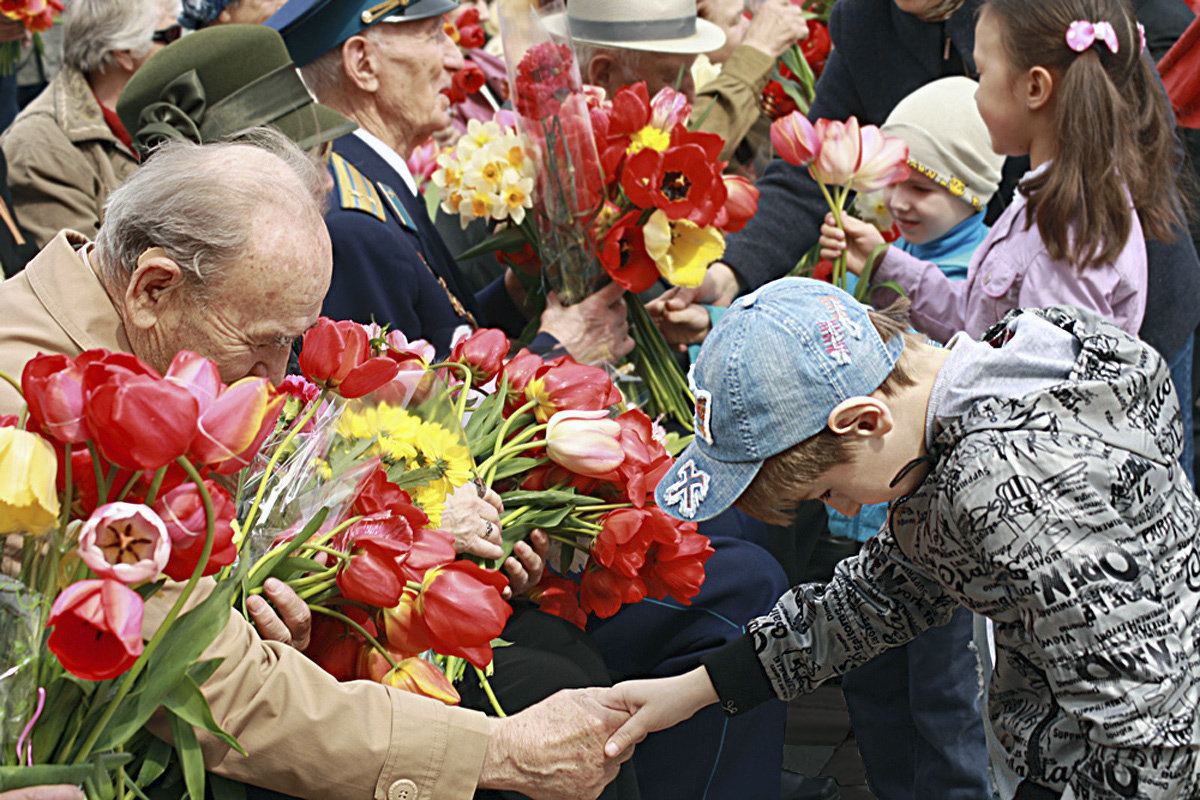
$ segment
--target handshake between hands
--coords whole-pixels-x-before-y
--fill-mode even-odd
[[[626,681],[610,688],[566,689],[510,717],[491,719],[491,735],[479,784],[480,788],[517,791],[539,800],[566,798],[596,798],[617,773],[621,764],[631,757],[635,746],[650,733],[674,726],[718,699],[705,668],[701,667],[676,677]]]

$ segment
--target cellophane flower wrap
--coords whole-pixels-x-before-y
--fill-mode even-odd
[[[239,527],[229,486],[250,462],[275,424],[284,400],[265,378],[248,378],[225,385],[212,362],[183,350],[162,375],[130,354],[91,350],[74,357],[41,354],[26,364],[19,383],[27,411],[0,421],[0,532],[6,536],[4,576],[0,582],[0,747],[0,790],[52,783],[80,784],[89,798],[138,796],[149,785],[163,796],[203,796],[205,781],[196,730],[205,730],[240,752],[238,742],[213,719],[200,688],[218,665],[200,656],[229,621],[231,600],[245,570],[237,564]],[[142,726],[161,707],[175,744],[153,738]],[[203,576],[217,579],[199,603],[192,597]],[[160,606],[155,614],[146,614],[147,603]]]

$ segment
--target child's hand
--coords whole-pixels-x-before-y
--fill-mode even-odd
[[[874,226],[846,214],[842,216],[844,231],[837,228],[832,214],[827,214],[821,232],[819,241],[821,257],[834,262],[845,250],[846,254],[847,269],[856,276],[861,275],[867,260],[877,246],[884,243],[882,236]]]

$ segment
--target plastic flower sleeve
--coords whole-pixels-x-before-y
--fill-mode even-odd
[[[32,591],[16,580],[0,574],[0,743],[7,758],[16,752],[16,745],[35,710],[36,692],[37,655],[41,642],[41,622],[37,599]]]
[[[501,0],[497,8],[509,77],[510,97],[514,98],[518,130],[530,140],[538,162],[533,207],[544,279],[550,288],[558,292],[564,305],[578,302],[595,290],[600,273],[595,242],[588,234],[589,224],[601,204],[604,179],[593,135],[587,99],[582,87],[577,58],[568,41],[554,40],[542,21],[542,15],[562,10],[563,4],[557,1],[539,10],[527,0]]]

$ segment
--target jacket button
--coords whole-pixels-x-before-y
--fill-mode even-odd
[[[389,788],[388,793],[388,800],[417,800],[418,796],[418,790],[416,784],[412,780],[406,779],[400,779],[393,782]]]

